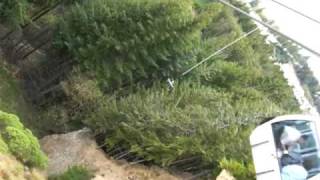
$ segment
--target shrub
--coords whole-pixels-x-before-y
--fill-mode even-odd
[[[63,102],[59,104],[51,105],[41,112],[41,119],[50,120],[45,122],[45,126],[42,128],[46,131],[58,133],[63,133],[78,129],[82,127],[83,125],[82,121],[86,118],[88,114],[94,112],[103,101],[104,96],[98,85],[97,81],[89,78],[84,75],[77,72],[71,76],[65,81],[61,82],[61,86],[64,92]]]
[[[90,180],[92,177],[92,173],[85,168],[86,167],[80,166],[74,166],[70,168],[67,171],[61,175],[52,177],[49,177],[49,180]]]
[[[37,140],[29,130],[23,130],[12,127],[8,127],[5,129],[5,133],[3,133],[11,153],[24,163],[28,165],[44,168],[46,167],[47,161],[46,157],[40,149],[40,146]]]
[[[246,164],[238,161],[233,160],[229,160],[225,158],[224,157],[221,161],[220,159],[219,165],[221,169],[225,169],[232,173],[232,174],[236,179],[241,180],[255,180],[255,170],[253,164],[249,163]]]
[[[39,143],[36,137],[34,137],[31,131],[23,127],[19,120],[17,116],[10,114],[5,113],[0,111],[0,130],[3,141],[7,147],[8,151],[24,163],[28,165],[36,167],[45,168],[47,163],[47,159],[43,152],[41,151]],[[3,148],[6,149],[6,147]]]
[[[22,124],[17,116],[13,114],[10,114],[0,111],[0,128],[4,128],[9,126],[10,127],[14,127],[19,129],[23,129],[23,124]]]
[[[9,152],[9,149],[7,145],[3,140],[1,136],[0,137],[0,153],[5,153],[5,154]]]

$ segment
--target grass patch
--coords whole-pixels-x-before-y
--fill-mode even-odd
[[[82,166],[74,166],[70,168],[63,174],[58,176],[50,177],[49,176],[49,180],[89,180],[93,177],[92,172],[91,172],[84,167]]]

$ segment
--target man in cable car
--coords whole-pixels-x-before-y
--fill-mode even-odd
[[[308,171],[304,168],[303,164],[303,160],[299,151],[300,147],[300,143],[301,145],[304,141],[302,134],[296,128],[289,126],[285,126],[281,129],[283,131],[280,137],[280,141],[281,149],[278,149],[279,154],[278,157],[280,157],[281,172],[281,176],[282,180],[303,180],[307,179],[308,175]]]
[[[320,180],[320,118],[307,115],[285,115],[280,117],[269,118],[254,129],[250,136],[250,140],[256,173],[257,180],[311,180]]]

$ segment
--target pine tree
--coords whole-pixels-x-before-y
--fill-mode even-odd
[[[29,4],[27,1],[28,0],[1,0],[0,5],[0,22],[11,26],[18,29],[19,25],[23,24],[29,19],[27,11]]]
[[[200,40],[201,30],[205,21],[210,17],[208,13],[205,18],[195,9],[191,0],[179,0],[175,1],[167,0],[154,1],[144,0],[94,0],[78,5],[61,21],[57,37],[55,43],[58,48],[62,49],[66,48],[68,53],[72,54],[79,63],[83,69],[93,72],[108,88],[135,82],[145,79],[160,79],[175,75],[183,70],[189,59],[194,58],[194,53]]]

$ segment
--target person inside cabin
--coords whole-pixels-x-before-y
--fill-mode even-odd
[[[282,133],[280,137],[281,151],[281,156],[280,160],[281,168],[281,174],[282,180],[306,180],[308,176],[308,171],[304,168],[303,164],[303,160],[299,151],[300,147],[300,144],[304,141],[301,133],[295,128],[291,126],[284,126],[282,130]]]
[[[280,142],[282,147],[280,148],[284,151],[295,151],[300,149],[300,143],[301,145],[304,141],[304,137],[303,139],[301,132],[294,127],[290,126],[284,126],[282,133],[280,137]]]

